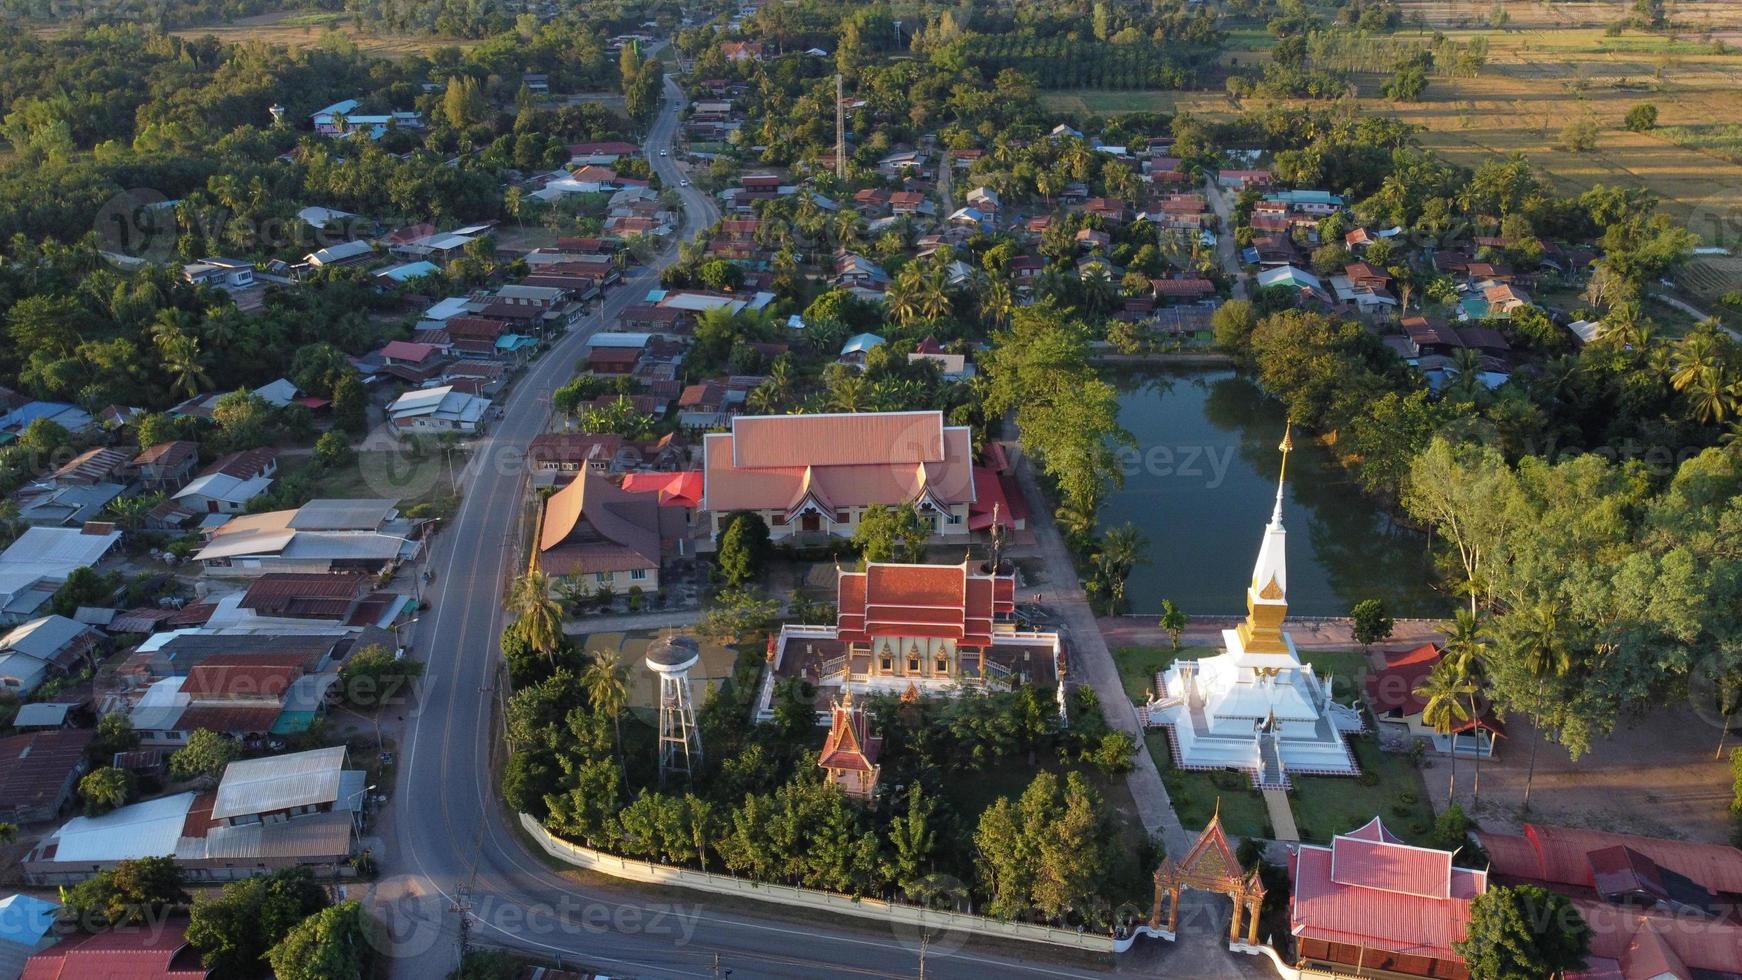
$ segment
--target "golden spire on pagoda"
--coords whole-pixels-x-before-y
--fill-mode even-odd
[[[1281,630],[1287,608],[1286,539],[1282,518],[1288,456],[1293,450],[1291,421],[1278,447],[1281,457],[1278,485],[1272,515],[1265,530],[1246,596],[1248,615],[1237,631],[1245,651],[1251,653],[1287,653],[1289,648]]]

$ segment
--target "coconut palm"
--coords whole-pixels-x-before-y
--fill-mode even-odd
[[[164,498],[162,492],[142,495],[117,497],[107,505],[106,510],[123,530],[129,533],[135,533],[143,527],[145,519],[150,513]]]
[[[179,391],[190,397],[211,386],[212,382],[195,338],[180,333],[171,335],[167,334],[159,338],[158,348],[164,371],[170,380],[172,390]]]
[[[948,269],[943,261],[935,261],[929,264],[918,274],[920,289],[918,296],[918,302],[921,314],[928,320],[936,320],[948,315],[951,311],[949,292]]]
[[[837,375],[831,380],[828,387],[827,406],[830,411],[841,412],[859,412],[864,410],[868,392],[862,376],[856,372],[848,371]]]
[[[1486,672],[1488,655],[1491,641],[1486,634],[1486,624],[1471,612],[1461,609],[1456,612],[1453,620],[1443,625],[1446,638],[1442,646],[1442,661],[1451,665],[1456,674],[1471,681],[1478,688],[1469,694],[1470,717],[1479,717],[1476,704],[1477,694]],[[1479,800],[1481,752],[1475,758],[1473,794]]]
[[[554,652],[561,640],[562,610],[552,597],[550,579],[544,572],[534,569],[517,579],[510,593],[509,609],[516,614],[528,644],[535,650],[546,655],[554,666]]]
[[[1537,683],[1536,701],[1539,709],[1544,690],[1549,680],[1563,677],[1573,669],[1573,656],[1560,631],[1557,612],[1553,606],[1546,603],[1538,603],[1515,612],[1509,617],[1505,640],[1521,658],[1527,672]],[[1532,786],[1536,757],[1542,738],[1539,715],[1533,718],[1533,726],[1537,728],[1527,769],[1527,780],[1522,806],[1527,812]]]
[[[988,276],[983,278],[978,291],[978,305],[982,321],[990,329],[999,329],[1007,323],[1014,304],[1009,284],[1002,277]]]
[[[1448,800],[1455,800],[1456,764],[1456,734],[1472,716],[1465,699],[1474,697],[1476,686],[1473,681],[1459,674],[1452,664],[1443,659],[1412,692],[1425,702],[1421,718],[1438,734],[1449,739],[1451,750],[1450,780],[1448,786]]]
[[[595,710],[607,716],[612,720],[617,751],[621,756],[620,718],[626,706],[628,697],[626,671],[613,652],[603,650],[591,651],[591,661],[583,672],[580,679]]]
[[[1735,410],[1738,399],[1738,386],[1731,376],[1727,346],[1713,329],[1696,329],[1679,343],[1672,358],[1671,386],[1689,398],[1696,420],[1703,422],[1720,422]]]
[[[901,269],[886,288],[884,302],[886,310],[897,322],[905,325],[920,316],[922,311],[922,285],[915,265],[911,263]]]

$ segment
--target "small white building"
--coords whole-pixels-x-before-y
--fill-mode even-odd
[[[491,400],[454,389],[451,385],[406,392],[387,406],[388,420],[397,432],[455,432],[472,435],[483,430]]]

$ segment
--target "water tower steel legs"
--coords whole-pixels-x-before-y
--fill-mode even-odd
[[[695,769],[702,763],[702,751],[687,671],[660,674],[660,695],[658,760],[660,785],[664,787],[669,773],[680,772],[692,779]]]

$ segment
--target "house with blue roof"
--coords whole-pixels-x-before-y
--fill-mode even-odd
[[[54,930],[55,915],[60,908],[59,904],[23,894],[14,894],[0,900],[0,977],[17,977],[21,975],[26,961],[31,955],[54,944],[59,937]]]

